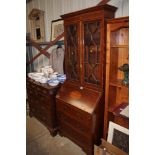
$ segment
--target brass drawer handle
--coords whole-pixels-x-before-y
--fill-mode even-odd
[[[82,64],[80,64],[80,68],[82,68]]]

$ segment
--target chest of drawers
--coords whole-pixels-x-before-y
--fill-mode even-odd
[[[47,84],[42,84],[31,79],[27,78],[26,84],[27,90],[28,100],[30,112],[30,116],[34,116],[36,118],[46,126],[49,130],[52,136],[55,136],[57,132],[56,112],[55,98],[57,90],[58,90],[59,86],[55,87],[50,86]]]
[[[69,138],[81,147],[88,155],[92,155],[93,153],[93,148],[94,144],[99,144],[102,132],[102,123],[103,117],[102,113],[103,109],[103,105],[101,101],[102,97],[102,94],[96,91],[90,90],[92,89],[83,88],[81,89],[75,85],[69,84],[64,83],[60,89],[56,96],[56,105],[58,124],[60,134]]]

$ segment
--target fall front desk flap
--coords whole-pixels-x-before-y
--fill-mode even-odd
[[[89,113],[93,113],[95,109],[101,98],[102,94],[99,92],[84,87],[71,84],[65,83],[63,85],[58,92],[56,96],[56,98],[64,102],[73,106]]]

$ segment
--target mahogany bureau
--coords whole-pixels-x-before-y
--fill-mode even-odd
[[[102,116],[103,108],[102,97],[102,93],[100,92],[85,88],[81,89],[75,85],[70,84],[66,84],[66,82],[65,82],[60,89],[58,94],[56,96],[56,105],[59,130],[60,135],[65,136],[69,138],[81,147],[88,155],[92,155],[93,153],[93,147],[94,143],[100,144],[99,143],[98,139],[99,140],[101,136],[101,131],[102,127],[101,120],[103,120],[103,114]]]
[[[117,8],[109,5],[100,5],[85,9],[78,11],[69,13],[61,16],[64,21],[64,32],[65,54],[65,68],[66,80],[62,86],[59,90],[56,96],[56,108],[57,112],[58,124],[60,134],[65,136],[69,138],[77,144],[89,155],[93,155],[93,150],[94,144],[99,144],[102,136],[103,126],[104,111],[105,81],[106,52],[105,48],[106,38],[106,23],[107,19],[114,18],[114,14]]]
[[[29,115],[32,117],[33,116],[36,118],[47,127],[50,132],[52,136],[55,136],[57,132],[57,128],[55,103],[55,99],[56,93],[59,87],[59,86],[54,87],[50,86],[47,84],[42,84],[33,80],[29,78],[27,78],[26,81],[27,92],[28,98],[29,107],[30,111]]]

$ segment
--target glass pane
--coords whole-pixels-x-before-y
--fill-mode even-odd
[[[66,54],[67,54],[66,57],[66,69],[67,79],[74,80],[79,80],[79,62],[78,45],[78,25],[76,24],[71,24],[73,25],[68,25],[67,28],[67,39]]]
[[[99,85],[100,83],[99,66],[100,68],[100,33],[101,25],[100,21],[94,21],[90,22],[84,23],[84,80],[85,82],[94,84]]]

